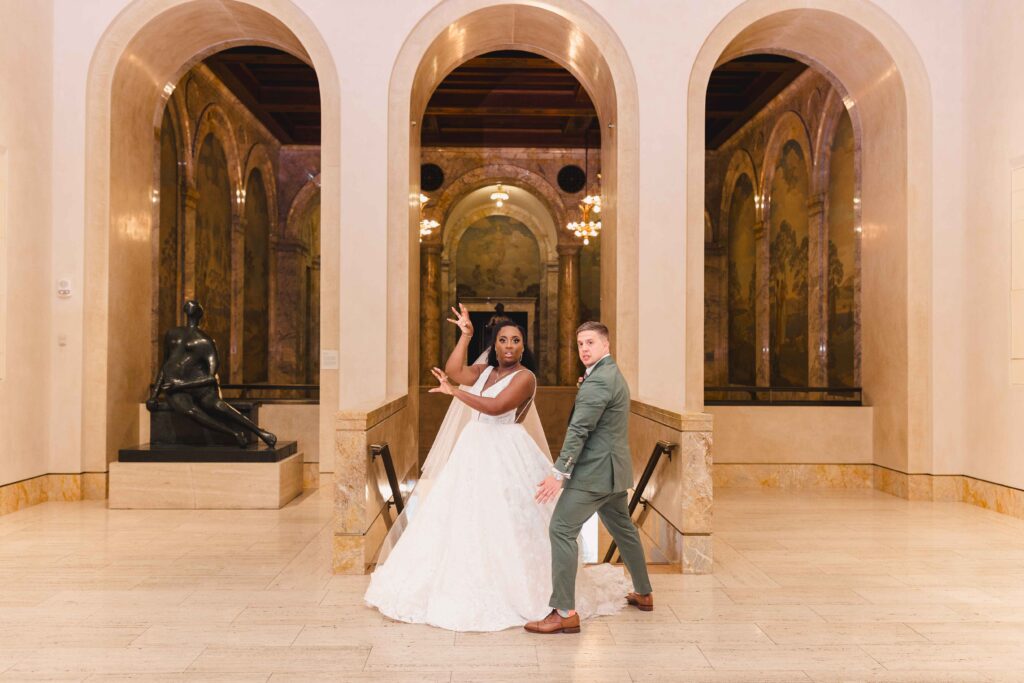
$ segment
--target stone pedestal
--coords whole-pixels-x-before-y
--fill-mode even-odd
[[[294,453],[276,462],[183,462],[179,461],[111,462],[109,468],[109,507],[113,509],[279,509],[301,493],[303,485],[302,453]],[[244,449],[235,449],[244,454]]]

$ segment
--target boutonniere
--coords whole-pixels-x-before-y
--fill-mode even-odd
[[[576,385],[577,389],[579,389],[584,381],[585,380],[585,376],[580,376],[577,381]]]

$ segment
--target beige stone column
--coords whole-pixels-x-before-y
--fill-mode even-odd
[[[558,333],[559,345],[558,356],[559,360],[558,371],[559,384],[567,386],[575,385],[579,375],[579,363],[576,345],[576,329],[579,325],[580,265],[580,244],[564,244],[558,246],[559,263],[558,290]]]
[[[420,318],[421,327],[420,338],[420,384],[433,386],[433,378],[430,369],[441,364],[441,316],[440,293],[441,259],[442,244],[435,241],[426,241],[421,246],[421,295]]]
[[[713,559],[712,547],[713,499],[712,466],[712,416],[705,413],[677,413],[634,400],[631,407],[630,424],[630,445],[633,458],[633,473],[635,482],[639,479],[656,444],[660,441],[676,444],[670,456],[663,454],[643,495],[646,502],[634,515],[634,521],[644,537],[648,563],[668,563],[684,574],[711,574]]]
[[[335,458],[333,479],[335,512],[333,523],[334,539],[332,553],[332,569],[337,574],[363,574],[375,561],[382,542],[397,515],[396,509],[386,503],[392,494],[382,461],[373,458],[370,447],[374,444],[388,444],[398,480],[411,488],[418,476],[418,458],[415,446],[413,411],[408,409],[408,395],[367,410],[338,411],[335,420]]]
[[[187,187],[183,194],[183,204],[184,214],[182,240],[182,292],[185,300],[196,298],[196,212],[199,195],[198,191],[193,187]]]
[[[763,218],[754,226],[755,248],[755,273],[756,281],[755,304],[756,320],[755,324],[756,354],[756,385],[761,386],[768,386],[770,382],[770,242],[770,232],[768,220]]]
[[[828,311],[827,305],[828,293],[827,281],[828,273],[828,243],[827,226],[824,219],[825,209],[825,198],[822,193],[811,198],[808,203],[808,386],[827,386],[828,378],[827,367]]]

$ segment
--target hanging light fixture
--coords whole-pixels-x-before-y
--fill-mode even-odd
[[[599,236],[602,228],[602,223],[599,216],[601,212],[600,171],[596,174],[598,182],[598,189],[596,194],[589,194],[584,197],[579,204],[580,220],[567,223],[566,228],[573,233],[577,238],[581,238],[585,246],[590,244],[590,240]],[[585,141],[585,153],[584,172],[585,176],[589,181],[589,146],[587,137]]]
[[[503,189],[501,183],[498,183],[496,191],[491,193],[490,199],[495,202],[497,207],[500,209],[509,198],[509,193]]]
[[[424,237],[429,236],[439,225],[438,221],[425,218],[423,214],[424,207],[431,199],[426,195],[420,192],[419,197],[420,218],[419,227],[419,241],[422,242]]]

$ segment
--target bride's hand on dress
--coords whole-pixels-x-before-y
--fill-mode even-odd
[[[447,376],[438,368],[435,367],[430,370],[434,376],[439,382],[439,386],[429,390],[428,393],[443,393],[449,395],[454,396],[455,392],[455,388],[451,384]]]
[[[447,321],[456,325],[460,330],[464,337],[472,337],[474,332],[474,328],[471,322],[469,313],[464,304],[459,304],[459,310],[452,306],[451,310],[455,316],[455,319],[448,318]]]

